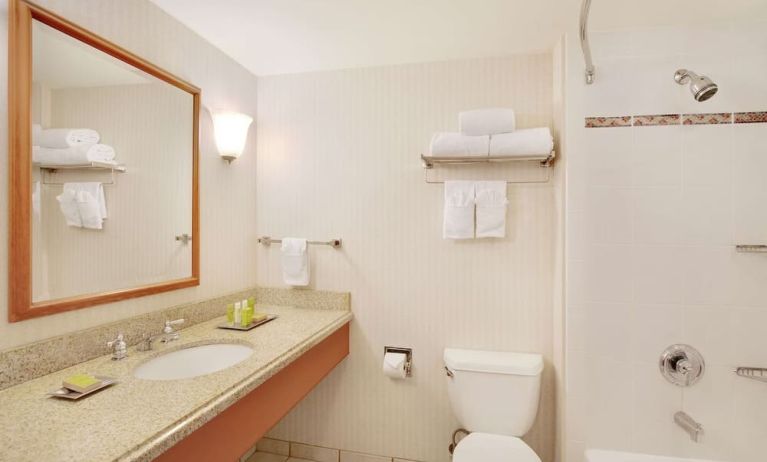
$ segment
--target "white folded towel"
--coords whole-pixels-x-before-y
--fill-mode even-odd
[[[281,248],[283,277],[284,281],[287,285],[301,287],[309,285],[310,279],[310,272],[308,246],[307,240],[302,238],[283,238]]]
[[[553,139],[549,128],[546,127],[542,128],[523,129],[510,133],[493,135],[490,140],[490,146],[489,150],[490,156],[514,156],[523,157],[540,155],[544,156],[550,153],[553,149]]]
[[[432,138],[430,146],[430,151],[432,156],[487,156],[489,151],[490,136],[465,136],[459,133],[447,132],[441,133],[435,133]]]
[[[41,147],[57,149],[67,148],[84,144],[95,144],[99,142],[100,136],[97,131],[90,129],[70,129],[64,128],[33,130],[33,135],[36,135],[33,140],[33,144]]]
[[[91,162],[112,162],[116,154],[114,148],[108,145],[102,144],[85,144],[67,148],[47,148],[39,146],[33,146],[33,162],[38,164],[69,165],[83,164]]]
[[[62,194],[57,197],[61,210],[65,217],[67,224],[74,227],[82,227],[90,229],[103,229],[103,220],[107,217],[106,204],[103,187],[102,183],[94,182],[87,182],[85,183],[65,183]]]
[[[475,183],[476,205],[476,238],[496,237],[499,238],[505,237],[506,214],[508,201],[507,198],[507,185],[505,181],[479,181]]]
[[[470,136],[491,135],[513,132],[515,129],[515,114],[513,109],[503,108],[488,108],[459,112],[459,125],[461,134]]]
[[[474,219],[475,205],[474,198],[475,194],[474,183],[470,181],[445,181],[443,236],[446,239],[472,239],[474,236]]]

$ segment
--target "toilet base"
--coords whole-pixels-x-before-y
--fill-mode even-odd
[[[542,462],[537,455],[526,443],[519,438],[511,436],[499,435],[483,433],[471,433],[460,441],[456,447],[453,456],[453,462]]]

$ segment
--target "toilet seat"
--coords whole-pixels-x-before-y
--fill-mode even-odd
[[[455,449],[453,456],[453,462],[542,462],[537,455],[528,445],[519,438],[508,436],[483,433],[471,433],[459,442]]]

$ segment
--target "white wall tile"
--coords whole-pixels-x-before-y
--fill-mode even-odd
[[[730,307],[708,306],[687,306],[684,310],[684,332],[681,343],[686,343],[695,346],[704,357],[707,365],[712,366],[728,366],[732,369],[738,361],[736,350],[737,339],[740,334],[739,329],[739,311]]]
[[[588,192],[588,201],[584,210],[585,242],[593,244],[627,244],[633,242],[633,226],[632,207],[634,200],[631,190],[624,188],[600,187],[589,187]]]
[[[682,248],[671,246],[634,246],[633,251],[633,265],[632,276],[634,283],[634,300],[639,303],[652,304],[678,304],[683,301],[684,285],[684,252]]]
[[[732,183],[733,126],[731,125],[705,125],[701,126],[684,126],[680,129],[683,135],[683,173],[684,187],[717,187],[720,191],[729,190]]]
[[[767,341],[761,331],[767,323],[767,261],[761,255],[735,253],[734,243],[767,243],[767,214],[759,212],[767,202],[765,139],[767,124],[742,125],[647,127],[572,130],[568,135],[569,152],[567,181],[579,187],[568,190],[568,214],[574,196],[581,223],[567,229],[568,239],[573,232],[580,246],[567,260],[567,334],[573,333],[566,356],[567,384],[565,462],[582,462],[585,448],[602,448],[713,460],[764,461],[760,443],[767,437],[767,403],[764,384],[736,377],[732,370],[737,365],[767,365]],[[570,85],[572,108],[580,116],[757,111],[767,110],[767,88],[761,78],[767,68],[767,27],[762,23],[624,30],[592,35],[592,41],[612,41],[594,45],[604,56],[598,62],[597,82],[591,86]],[[685,390],[664,382],[656,366],[661,351],[668,346],[682,341],[700,349],[709,367],[701,382]],[[696,103],[686,88],[673,84],[673,70],[684,67],[712,77],[721,91],[707,103]],[[672,414],[682,409],[704,425],[705,435],[697,445],[672,421]],[[582,69],[577,48],[572,50],[571,74],[578,83]],[[631,217],[627,220],[619,204],[631,204]],[[611,367],[616,375],[630,374],[631,381],[605,374]],[[620,326],[626,312],[616,307],[628,307],[630,319]]]
[[[636,363],[648,364],[656,362],[665,348],[680,341],[683,337],[683,326],[684,314],[682,305],[645,305],[639,304],[634,308],[631,337],[625,341],[631,342],[631,358]]]
[[[634,254],[631,247],[626,245],[590,245],[586,260],[583,269],[583,295],[585,300],[596,302],[632,302],[634,288],[632,275]]]
[[[634,144],[632,150],[632,169],[633,185],[641,187],[679,187],[682,183],[682,139],[680,127],[661,126],[659,127],[636,127],[632,129],[634,136]]]
[[[677,187],[668,188],[644,188],[632,190],[634,196],[633,207],[634,241],[637,245],[650,244],[682,244],[685,225],[685,217],[683,212],[682,189]]]

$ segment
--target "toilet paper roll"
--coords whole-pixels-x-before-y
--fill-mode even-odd
[[[406,368],[405,368],[407,357],[404,353],[386,353],[383,362],[383,371],[386,376],[396,379],[402,379],[406,378]]]

